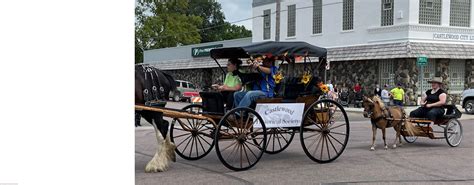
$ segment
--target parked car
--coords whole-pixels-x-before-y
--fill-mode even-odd
[[[171,91],[169,97],[173,99],[173,101],[180,101],[184,100],[186,101],[190,101],[191,97],[194,96],[199,95],[200,90],[195,87],[195,85],[190,82],[181,80],[176,80],[177,88],[177,90],[175,91]]]
[[[474,88],[472,89],[464,90],[462,94],[461,95],[461,104],[463,108],[464,108],[466,113],[470,114],[474,114]]]

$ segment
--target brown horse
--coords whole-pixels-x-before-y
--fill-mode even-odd
[[[176,85],[172,76],[154,67],[142,64],[142,65],[135,65],[135,104],[145,104],[153,102],[168,100],[169,96],[169,92],[176,89]],[[156,138],[158,142],[158,146],[155,154],[151,161],[146,165],[145,170],[147,172],[159,172],[167,170],[170,161],[175,161],[175,152],[174,154],[175,145],[171,142],[168,133],[169,122],[163,119],[163,114],[158,112],[146,111],[136,111],[135,126],[140,126],[140,116],[142,117],[154,127]]]
[[[415,128],[411,123],[407,123],[406,114],[403,108],[396,106],[389,107],[387,108],[378,96],[371,97],[373,98],[364,97],[363,100],[364,114],[363,112],[364,117],[371,119],[373,136],[372,139],[372,144],[370,150],[375,150],[375,140],[377,127],[382,130],[384,145],[384,149],[388,149],[385,137],[386,133],[385,129],[389,127],[393,127],[396,132],[396,138],[392,148],[397,148],[397,138],[401,147],[402,144],[400,135],[401,135],[402,124],[404,125],[407,132],[413,135]]]

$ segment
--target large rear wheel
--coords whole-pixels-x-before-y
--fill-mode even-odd
[[[304,151],[307,156],[314,161],[320,163],[328,163],[338,158],[344,151],[349,138],[349,121],[346,113],[343,107],[335,101],[328,99],[323,99],[312,104],[306,111],[303,117],[303,121],[300,127],[300,140]]]
[[[252,109],[244,107],[233,109],[224,115],[217,128],[217,134],[215,134],[215,146],[217,155],[221,162],[228,168],[235,171],[239,171],[246,170],[254,166],[261,158],[266,148],[266,142],[267,138],[265,125],[260,115]],[[256,122],[260,123],[261,127],[253,127]]]
[[[183,158],[189,160],[196,160],[201,158],[207,155],[212,149],[214,145],[213,139],[214,137],[213,132],[214,134],[215,127],[213,123],[206,120],[195,119],[179,118],[175,118],[171,127],[170,134],[171,140],[176,146],[175,150],[178,155]],[[191,113],[196,113],[202,112],[202,105],[189,105],[181,109]]]
[[[450,119],[446,125],[446,126],[444,129],[444,135],[448,144],[452,147],[456,147],[457,146],[461,143],[462,139],[462,126],[460,122],[456,119]]]

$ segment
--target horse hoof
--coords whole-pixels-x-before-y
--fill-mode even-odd
[[[387,150],[388,148],[388,146],[386,146],[385,145],[384,150]]]
[[[371,146],[370,151],[375,151],[375,149],[376,148],[372,147]]]
[[[397,148],[397,145],[395,143],[393,146],[393,149]]]

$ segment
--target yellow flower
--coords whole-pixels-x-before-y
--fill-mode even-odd
[[[308,72],[304,72],[301,82],[304,84],[306,84],[310,82],[311,78],[311,74]]]
[[[279,84],[284,77],[283,76],[281,72],[279,72],[273,76],[275,80],[275,83],[278,84]]]
[[[329,92],[329,88],[325,83],[324,85],[321,81],[318,85],[318,87],[324,92],[322,93],[326,93]]]

